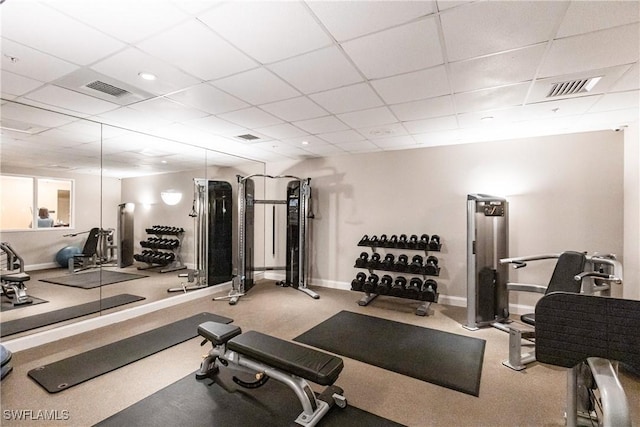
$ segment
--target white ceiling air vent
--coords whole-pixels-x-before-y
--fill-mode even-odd
[[[92,82],[85,85],[88,88],[116,97],[120,97],[131,93],[128,91],[101,81],[100,80],[96,80]]]
[[[242,134],[244,135],[239,135],[236,137],[244,140],[248,142],[252,142],[256,140],[261,139],[259,137],[251,134]]]
[[[603,77],[599,76],[597,77],[593,77],[562,82],[553,84],[546,97],[548,98],[561,97],[590,92]]]

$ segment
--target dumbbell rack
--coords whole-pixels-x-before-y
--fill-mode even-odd
[[[136,261],[145,263],[148,266],[140,267],[136,267],[140,270],[145,270],[155,268],[160,268],[157,272],[164,273],[186,269],[181,257],[180,252],[184,232],[183,228],[155,225],[150,228],[145,229],[146,233],[156,237],[146,238],[148,239],[139,243],[144,248],[143,253],[134,255]]]
[[[404,299],[417,300],[422,302],[414,314],[421,316],[428,316],[431,303],[437,303],[439,295],[437,291],[437,283],[430,277],[439,276],[440,270],[437,258],[428,256],[430,251],[440,252],[442,246],[439,236],[435,235],[435,239],[430,241],[427,235],[423,234],[420,240],[416,235],[412,235],[410,241],[406,239],[394,240],[387,240],[385,234],[378,240],[375,235],[370,239],[365,235],[357,245],[361,247],[370,247],[372,251],[371,258],[377,258],[377,261],[365,259],[363,255],[369,255],[363,252],[354,265],[355,268],[369,270],[369,281],[373,277],[378,278],[373,271],[383,271],[396,274],[395,284],[402,277],[407,274],[414,276],[406,284],[416,281],[428,289],[428,292],[408,292],[404,286],[402,291],[394,293],[377,293],[375,285],[373,291],[357,286],[358,279],[352,281],[352,290],[366,293],[357,303],[361,306],[366,306],[380,295],[389,296]],[[378,247],[386,250],[419,251],[424,252],[426,256],[424,260],[433,261],[422,265],[422,256],[418,257],[419,263],[410,262],[407,255],[401,254],[396,258],[405,256],[407,260],[406,265],[395,263],[395,256],[389,251],[383,261],[377,251]],[[374,280],[374,285],[378,283]]]

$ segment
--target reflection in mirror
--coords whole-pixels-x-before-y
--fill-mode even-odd
[[[173,141],[64,114],[2,100],[2,194],[18,186],[14,179],[26,179],[32,185],[19,193],[26,197],[11,197],[10,202],[2,201],[0,220],[2,242],[10,242],[23,259],[26,273],[30,276],[28,291],[34,302],[15,309],[4,297],[0,316],[3,339],[12,339],[108,313],[143,306],[151,302],[185,295],[194,279],[194,272],[202,269],[204,287],[226,285],[209,279],[208,265],[197,265],[196,239],[209,239],[206,234],[197,228],[197,219],[191,215],[193,208],[194,180],[220,180],[228,182],[232,189],[232,202],[236,201],[237,175],[264,174],[264,164],[202,148],[216,139],[215,135],[193,141]],[[87,315],[16,333],[5,327],[15,321],[39,315],[49,315],[80,306],[92,306]],[[47,208],[53,227],[35,228],[41,208]],[[233,209],[232,240],[232,261],[235,267],[237,227],[237,212]],[[162,192],[182,195],[176,204],[167,204],[162,199]],[[8,212],[26,211],[26,218],[14,220]],[[262,250],[256,251],[257,265],[264,265]],[[264,193],[264,185],[257,182],[256,188]],[[166,292],[173,288],[179,292]]]

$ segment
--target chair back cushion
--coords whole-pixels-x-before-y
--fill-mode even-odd
[[[545,294],[553,292],[564,292],[579,293],[581,288],[581,281],[577,281],[574,277],[584,271],[586,261],[586,257],[584,253],[570,251],[560,254]]]

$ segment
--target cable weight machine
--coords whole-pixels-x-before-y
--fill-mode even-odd
[[[254,271],[266,271],[285,270],[285,280],[275,283],[284,287],[292,287],[303,292],[313,298],[318,299],[319,295],[306,286],[307,266],[307,238],[308,220],[314,217],[310,210],[310,199],[311,195],[310,178],[301,178],[290,175],[280,175],[276,176],[260,174],[254,174],[246,177],[238,176],[238,260],[237,264],[238,274],[234,277],[232,289],[228,296],[215,298],[213,300],[228,299],[230,304],[234,305],[254,284]],[[254,213],[256,204],[273,205],[285,204],[287,208],[286,241],[286,265],[273,267],[258,267],[254,265]],[[287,186],[287,199],[281,200],[255,199],[255,184],[253,179],[257,177],[272,179],[292,179]],[[272,233],[275,241],[275,226]]]

